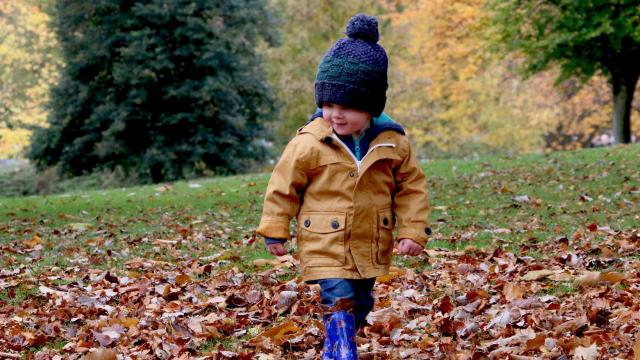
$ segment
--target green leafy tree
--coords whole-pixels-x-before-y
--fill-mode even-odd
[[[77,175],[100,169],[121,169],[145,182],[157,182],[188,177],[208,170],[218,173],[234,173],[244,171],[252,163],[265,157],[265,124],[273,112],[272,97],[262,66],[263,60],[256,50],[264,43],[272,43],[276,40],[271,17],[264,0],[151,0],[109,0],[87,1],[59,0],[55,10],[55,26],[62,49],[65,65],[60,83],[53,89],[49,127],[37,131],[32,140],[30,156],[40,167],[57,166],[63,173]]]
[[[563,80],[573,76],[586,80],[599,72],[608,77],[613,93],[613,132],[616,143],[629,143],[631,138],[631,107],[636,86],[640,73],[640,0],[594,0],[590,1],[558,0],[553,1],[539,0],[491,0],[487,3],[492,12],[493,29],[500,48],[509,52],[521,52],[526,58],[523,68],[526,74],[532,74],[548,68],[553,65],[558,65],[561,70],[559,80]]]

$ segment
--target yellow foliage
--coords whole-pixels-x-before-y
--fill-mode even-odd
[[[511,71],[520,62],[516,54],[503,59],[488,50],[487,15],[484,8],[486,0],[365,0],[358,2],[338,2],[330,0],[270,0],[271,5],[282,14],[282,47],[263,50],[268,62],[269,79],[275,88],[281,109],[278,133],[285,142],[297,127],[301,126],[314,109],[313,82],[317,65],[325,51],[343,34],[346,21],[358,11],[377,15],[380,22],[381,42],[389,54],[389,88],[386,112],[406,127],[421,156],[454,155],[496,151],[524,152],[573,148],[587,144],[611,127],[611,90],[604,77],[596,76],[582,88],[572,81],[554,87],[557,71],[551,70],[524,80]],[[24,2],[0,1],[0,106],[0,157],[17,157],[30,136],[28,131],[2,128],[2,120],[27,124],[45,124],[46,106],[50,85],[57,81],[60,63],[55,36],[47,26],[50,19],[47,14]],[[637,95],[631,123],[633,133],[640,133],[640,98]]]
[[[49,16],[38,8],[23,2],[0,2],[0,34],[3,34],[0,43],[0,105],[0,157],[14,157],[19,155],[23,147],[27,144],[29,132],[23,129],[14,129],[6,128],[4,124],[21,125],[41,125],[45,124],[47,113],[45,106],[48,100],[49,88],[57,79],[60,62],[57,52],[57,42],[53,32],[49,29],[48,24],[50,20]]]
[[[18,157],[21,153],[24,147],[29,141],[30,131],[23,129],[9,129],[0,127],[0,158],[13,158]]]
[[[591,143],[594,137],[610,129],[611,107],[611,91],[603,77],[595,77],[583,87],[569,81],[558,87],[554,86],[557,72],[553,70],[538,74],[525,81],[510,69],[516,69],[519,60],[516,54],[502,60],[488,49],[490,36],[495,36],[486,31],[488,18],[484,8],[485,0],[446,1],[442,0],[418,0],[408,3],[404,10],[388,15],[391,21],[390,86],[388,112],[407,127],[420,152],[429,156],[437,154],[468,154],[475,151],[501,151],[522,152],[541,151],[547,148],[569,148]],[[639,126],[633,118],[638,116],[638,110],[632,116],[633,132],[637,132]]]

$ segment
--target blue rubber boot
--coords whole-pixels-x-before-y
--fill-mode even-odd
[[[355,328],[355,322],[353,314],[347,311],[339,311],[325,315],[323,319],[325,327],[325,339],[322,360],[358,360],[357,346],[355,340],[356,331]]]

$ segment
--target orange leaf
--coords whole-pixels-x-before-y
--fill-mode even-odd
[[[128,328],[134,327],[135,326],[139,323],[139,319],[135,318],[125,318],[121,320],[122,325]]]
[[[178,286],[182,286],[190,282],[191,280],[190,276],[189,276],[185,274],[181,274],[175,277],[177,278],[175,279],[176,283]]]
[[[281,341],[287,334],[299,332],[301,330],[293,321],[289,320],[286,322],[264,331],[255,338],[250,341],[253,342],[258,342],[257,340],[261,338],[268,338],[272,340],[275,344],[279,344]]]
[[[633,347],[634,356],[634,360],[640,360],[640,335],[638,335],[638,336],[635,343]]]
[[[97,350],[88,354],[84,357],[84,360],[116,360],[117,358],[117,354],[116,350],[112,349],[101,348]]]
[[[576,285],[581,286],[589,286],[594,285],[600,282],[602,274],[600,272],[594,271],[586,271],[579,277],[575,280]]]
[[[416,346],[420,349],[424,350],[428,348],[433,346],[435,344],[433,339],[431,339],[428,335],[424,335],[422,339],[414,345]]]
[[[606,272],[600,275],[602,276],[600,277],[601,281],[607,282],[611,284],[615,284],[625,279],[626,278],[625,274],[620,273],[616,272]]]
[[[602,257],[607,258],[613,258],[615,257],[615,253],[606,246],[600,246],[599,248],[601,252]]]
[[[37,235],[35,235],[29,240],[25,240],[24,243],[26,246],[32,248],[42,243],[42,242],[41,238]]]
[[[281,262],[276,259],[256,259],[252,261],[252,265],[256,267],[262,267],[268,265],[276,266],[280,264],[280,263]]]
[[[390,282],[404,274],[406,272],[402,269],[394,266],[391,266],[387,275],[382,275],[384,276],[377,277],[376,281],[380,283],[390,283]]]
[[[527,351],[535,350],[538,349],[545,344],[545,341],[547,336],[543,334],[539,334],[534,338],[526,341],[526,347]]]
[[[525,293],[525,289],[515,284],[510,283],[506,283],[508,284],[505,284],[502,292],[508,302],[509,301],[516,299],[521,299],[523,294]]]

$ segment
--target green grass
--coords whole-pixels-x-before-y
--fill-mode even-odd
[[[573,294],[579,291],[579,288],[571,282],[565,282],[561,283],[553,284],[544,290],[543,293],[545,295],[550,295],[555,296],[561,298],[565,296]]]
[[[38,289],[34,286],[30,284],[18,284],[15,288],[5,289],[0,292],[0,301],[1,301],[13,306],[18,306],[24,301],[38,294]]]
[[[426,167],[431,187],[434,210],[432,218],[441,220],[436,227],[440,239],[432,245],[443,246],[442,241],[451,243],[450,248],[461,248],[455,234],[471,233],[475,242],[485,243],[499,240],[509,243],[519,244],[532,238],[542,241],[561,235],[570,235],[593,222],[616,229],[632,228],[638,221],[636,212],[640,174],[636,165],[640,159],[640,146],[634,145],[611,148],[590,149],[574,152],[561,152],[544,155],[529,155],[514,159],[491,158],[468,162],[457,160],[428,163]],[[513,200],[516,196],[526,195],[534,202],[520,203]],[[491,234],[493,229],[509,228],[511,233]],[[437,209],[446,206],[445,210]]]
[[[229,266],[237,266],[244,271],[261,271],[251,264],[253,259],[270,257],[259,240],[253,245],[247,245],[259,220],[263,193],[270,174],[253,174],[241,176],[219,177],[158,185],[87,191],[72,191],[57,195],[18,197],[0,197],[0,244],[20,250],[29,250],[22,254],[3,252],[0,256],[0,268],[12,268],[19,264],[27,264],[35,275],[54,266],[64,268],[87,262],[98,268],[119,268],[127,261],[140,257],[161,261],[176,262],[179,258],[211,256],[226,250],[232,254]],[[477,160],[439,160],[423,164],[429,182],[434,235],[428,247],[460,250],[471,245],[482,248],[498,245],[518,253],[525,244],[550,241],[561,236],[571,237],[575,232],[587,233],[587,225],[609,226],[614,230],[631,228],[639,224],[637,210],[640,199],[640,145],[529,155],[519,157],[490,157]],[[23,245],[35,236],[41,237],[42,249],[34,250]],[[414,260],[397,258],[396,265],[419,266]],[[514,197],[527,195],[530,202],[516,202]],[[175,245],[164,245],[161,241],[175,241]],[[596,233],[592,241],[599,241]],[[529,256],[542,256],[533,252]]]
[[[233,347],[233,341],[228,338],[219,339],[215,338],[211,338],[199,346],[199,353],[206,354],[210,353],[219,348],[226,350],[231,350]]]

